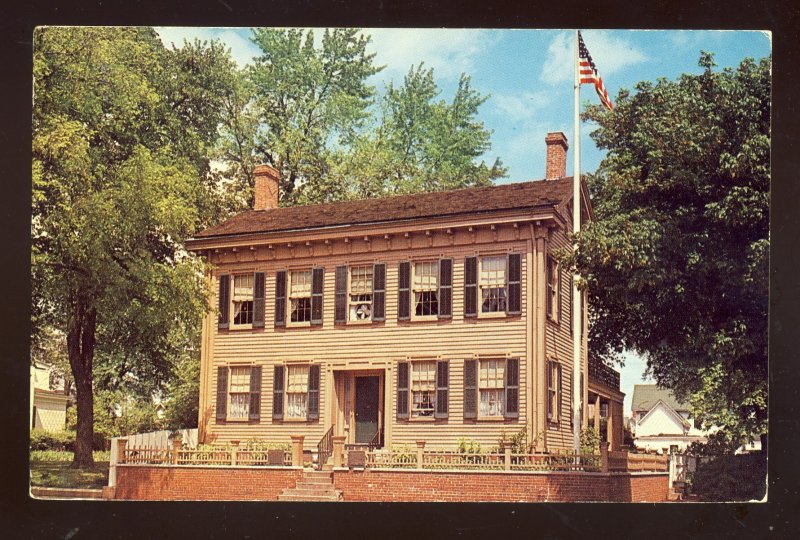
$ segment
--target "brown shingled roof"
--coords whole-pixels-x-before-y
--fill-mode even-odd
[[[572,190],[572,177],[548,181],[533,181],[429,193],[423,193],[313,205],[289,207],[258,211],[247,211],[234,216],[222,223],[199,232],[195,239],[255,233],[286,231],[356,224],[362,224],[493,211],[555,206],[570,198]]]

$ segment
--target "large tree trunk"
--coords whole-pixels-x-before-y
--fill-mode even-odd
[[[93,432],[93,407],[92,370],[96,325],[96,311],[92,308],[87,308],[84,301],[80,299],[73,305],[68,322],[67,343],[70,364],[76,388],[77,414],[77,426],[74,453],[74,459],[71,467],[76,468],[92,467],[94,464],[92,452]]]

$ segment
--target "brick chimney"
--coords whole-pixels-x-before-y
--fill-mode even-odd
[[[254,173],[255,181],[253,210],[268,210],[278,208],[279,195],[280,174],[276,169],[271,166],[266,164],[255,166]]]
[[[546,171],[545,180],[551,180],[566,177],[566,158],[568,147],[567,139],[563,132],[552,132],[547,134],[545,141],[547,146],[546,161]]]

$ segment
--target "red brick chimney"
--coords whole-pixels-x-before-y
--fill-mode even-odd
[[[271,166],[266,164],[255,166],[254,173],[255,181],[253,210],[268,210],[278,208],[279,195],[280,174],[276,169]]]
[[[551,180],[566,177],[566,158],[568,147],[568,143],[566,137],[563,132],[553,132],[547,134],[545,141],[547,146],[546,161],[546,171],[545,180]]]

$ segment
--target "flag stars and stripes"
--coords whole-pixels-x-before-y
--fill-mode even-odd
[[[582,38],[580,32],[578,32],[579,48],[579,66],[580,84],[593,84],[598,95],[604,106],[609,110],[613,110],[613,104],[609,97],[604,85],[602,79],[599,75],[594,62]]]

